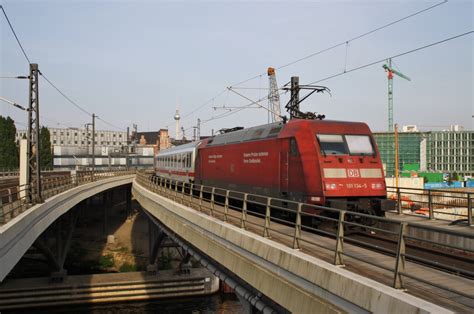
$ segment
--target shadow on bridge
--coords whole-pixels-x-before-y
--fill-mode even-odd
[[[131,183],[105,190],[80,202],[55,220],[34,242],[14,267],[0,286],[0,310],[12,308],[36,308],[40,306],[48,311],[65,304],[81,304],[76,310],[87,311],[100,307],[100,302],[137,302],[168,297],[177,297],[190,298],[189,295],[201,295],[216,291],[216,280],[208,281],[209,273],[201,269],[195,269],[182,272],[183,268],[190,267],[189,258],[169,239],[158,234],[154,225],[150,223],[138,203],[131,199]],[[163,310],[159,302],[137,304],[141,310]],[[151,274],[145,271],[153,265]],[[202,298],[202,302],[207,303],[209,299]],[[153,252],[150,260],[150,246]],[[165,300],[164,305],[168,306]]]

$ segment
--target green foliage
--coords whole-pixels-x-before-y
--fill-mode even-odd
[[[102,269],[104,269],[109,268],[114,266],[114,256],[111,254],[106,254],[108,255],[101,256],[99,260],[99,263]]]
[[[137,271],[137,266],[134,264],[133,264],[126,263],[122,264],[119,270],[121,272],[132,272]]]
[[[50,133],[47,127],[41,127],[40,132],[40,160],[41,168],[45,168],[50,169],[53,167],[53,158],[51,148]]]
[[[18,150],[15,142],[16,128],[13,120],[9,117],[6,118],[0,115],[0,168],[9,169],[15,169],[19,168]]]

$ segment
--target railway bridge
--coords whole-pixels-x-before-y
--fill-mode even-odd
[[[70,179],[46,191],[50,193],[44,203],[26,207],[20,200],[3,203],[2,210],[9,208],[1,218],[3,223],[0,227],[0,281],[4,278],[35,240],[48,226],[80,201],[110,188],[132,184],[132,193],[150,219],[150,252],[155,252],[163,236],[171,238],[192,256],[235,290],[250,312],[254,308],[263,312],[328,312],[400,312],[404,313],[470,311],[474,308],[472,277],[473,227],[430,225],[404,219],[367,217],[325,207],[325,211],[334,211],[331,215],[307,214],[309,205],[289,202],[210,187],[173,182],[147,174],[123,171],[104,174],[96,177]],[[313,215],[325,221],[317,229],[303,223],[307,215]],[[156,272],[156,265],[149,264],[150,273]],[[435,234],[437,239],[429,238],[426,234]]]

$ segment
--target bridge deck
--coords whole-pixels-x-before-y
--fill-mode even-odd
[[[461,312],[470,312],[474,307],[474,286],[472,280],[407,261],[406,260],[403,282],[407,293],[420,297],[446,308]],[[395,266],[395,257],[379,253],[348,243],[344,243],[344,266],[348,270],[391,286],[393,282],[393,270]],[[336,245],[336,239],[324,236],[301,230],[300,251],[330,263],[334,263],[334,249]],[[293,246],[294,227],[272,221],[269,229],[270,239],[291,247]],[[200,207],[197,199],[191,199],[186,195],[179,195],[177,200],[190,207],[211,215],[210,202],[203,201]],[[256,234],[263,235],[264,218],[248,214],[247,218],[246,229]],[[241,227],[241,211],[229,209],[227,217],[228,223]],[[224,221],[224,207],[215,203],[212,213],[214,217]],[[441,221],[428,221],[424,219],[422,223],[442,225]],[[407,217],[403,216],[398,218],[414,221],[416,217]],[[422,282],[418,279],[413,279],[408,276],[423,278],[427,282]],[[429,283],[437,284],[447,289],[438,288]],[[448,229],[454,226],[447,226]]]

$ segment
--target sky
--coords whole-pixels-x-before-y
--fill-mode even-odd
[[[97,129],[107,130],[124,129],[137,123],[139,131],[153,131],[169,127],[171,136],[175,135],[174,115],[178,104],[186,137],[191,138],[198,118],[202,121],[201,136],[223,128],[238,126],[249,127],[268,123],[268,113],[265,109],[226,110],[221,107],[238,107],[248,105],[249,101],[227,89],[230,85],[251,100],[263,99],[268,93],[267,66],[277,67],[276,77],[279,87],[290,81],[291,76],[299,76],[302,85],[447,38],[473,30],[474,1],[449,1],[430,10],[362,38],[281,69],[279,67],[315,52],[332,46],[443,1],[163,1],[44,1],[0,0],[30,60],[38,64],[41,72],[75,103],[109,123],[98,121]],[[394,76],[394,122],[400,125],[416,124],[422,129],[441,129],[456,123],[473,131],[474,37],[472,33],[464,37],[393,59],[395,68],[412,79],[408,81]],[[302,110],[325,114],[327,119],[366,122],[373,131],[387,131],[387,76],[381,63],[320,82],[331,90],[331,94],[313,95],[301,105]],[[28,102],[28,80],[2,78],[29,74],[29,67],[4,17],[0,17],[0,96],[26,106]],[[76,108],[40,77],[39,84],[41,124],[53,127],[81,127],[92,118]],[[27,119],[26,113],[0,101],[0,115],[14,118],[18,128],[25,128]],[[281,96],[282,112],[288,100],[288,93]],[[252,77],[257,77],[241,85],[235,84]]]

